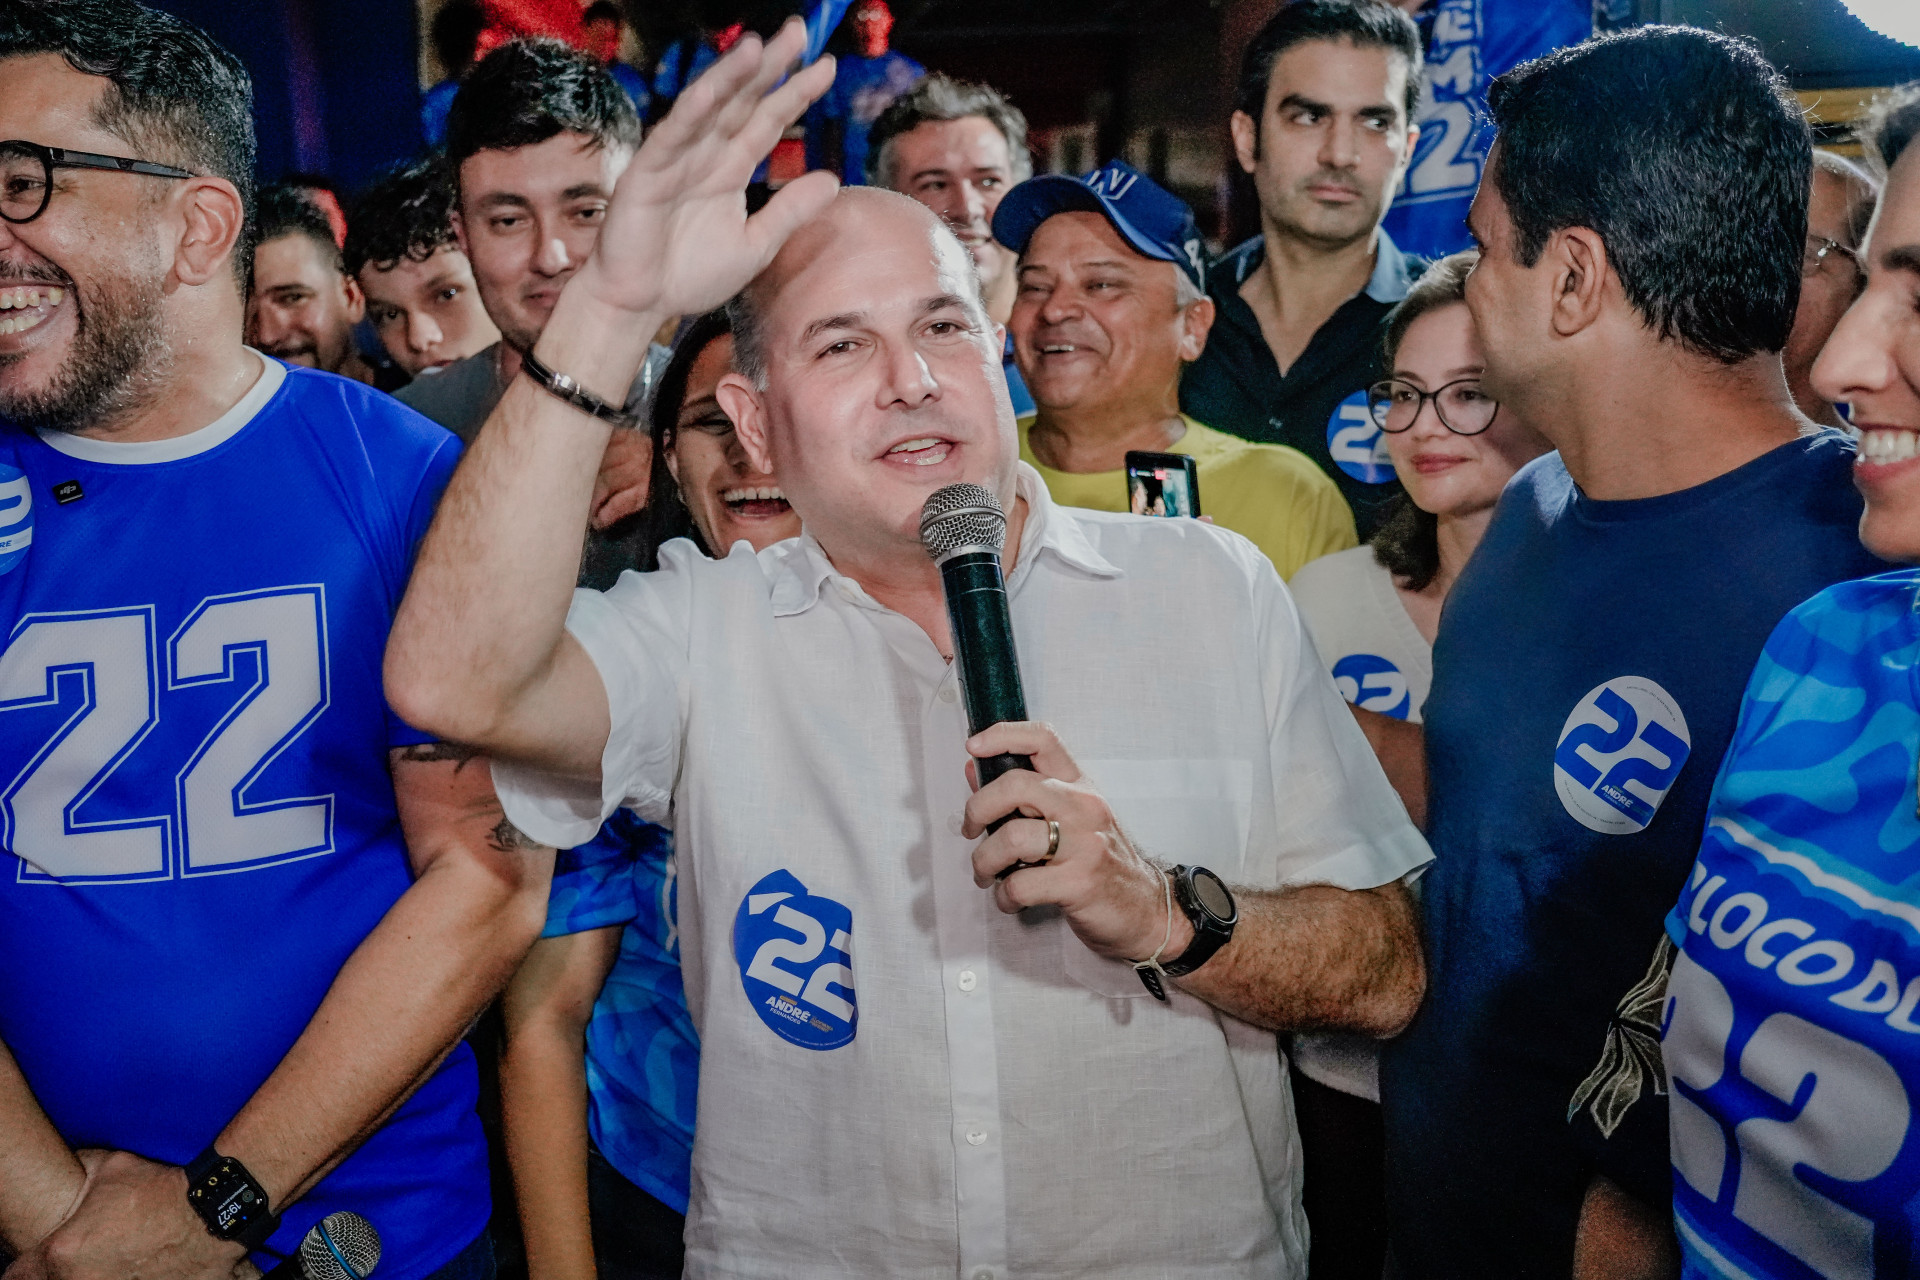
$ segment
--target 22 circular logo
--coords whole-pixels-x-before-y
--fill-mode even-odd
[[[1343,656],[1332,668],[1333,681],[1347,702],[1362,709],[1402,720],[1407,719],[1412,709],[1407,679],[1395,664],[1383,657],[1365,652]]]
[[[1654,680],[1637,676],[1620,676],[1595,687],[1576,705],[1564,723],[1554,757],[1554,788],[1570,816],[1588,828],[1603,834],[1632,834],[1647,828],[1690,754],[1690,733],[1678,702]]]
[[[809,1050],[832,1050],[853,1041],[857,1028],[857,1007],[851,951],[852,918],[849,907],[831,899],[811,895],[802,882],[785,869],[764,876],[747,893],[735,915],[733,945],[745,992],[760,1019],[781,1038]]]
[[[1397,478],[1386,444],[1386,436],[1369,416],[1367,392],[1363,389],[1354,392],[1340,402],[1327,423],[1327,440],[1330,456],[1344,473],[1365,484],[1385,484]]]
[[[24,561],[32,541],[34,523],[32,496],[28,478],[22,469],[0,461],[0,574],[6,574]]]

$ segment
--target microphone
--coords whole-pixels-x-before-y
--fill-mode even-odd
[[[367,1219],[351,1211],[341,1210],[329,1214],[308,1231],[295,1255],[286,1259],[264,1275],[263,1280],[363,1280],[377,1267],[382,1250],[379,1234]]]
[[[926,500],[920,522],[921,540],[940,569],[954,643],[954,654],[971,735],[997,723],[1027,719],[1000,557],[1006,534],[1006,515],[994,493],[979,484],[956,483],[937,490]],[[1013,769],[1033,769],[1028,756],[1010,753],[974,760],[981,787]],[[991,823],[989,830],[997,830],[1012,814]]]

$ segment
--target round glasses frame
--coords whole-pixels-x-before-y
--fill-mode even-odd
[[[37,157],[43,169],[39,202],[30,215],[16,216],[7,212],[5,193],[0,191],[0,219],[17,226],[32,222],[45,212],[52,194],[52,173],[55,168],[84,169],[130,173],[179,180],[199,176],[186,170],[150,161],[69,150],[16,139],[0,142],[0,156],[10,152]]]
[[[1482,434],[1492,426],[1498,415],[1499,403],[1492,400],[1493,410],[1484,423],[1472,429],[1463,429],[1450,422],[1441,407],[1441,397],[1456,386],[1480,386],[1479,378],[1466,378],[1447,383],[1429,393],[1401,379],[1385,379],[1368,387],[1368,416],[1383,433],[1399,434],[1412,429],[1428,402],[1432,403],[1436,418],[1449,431],[1456,435],[1471,436]],[[1403,427],[1395,428],[1387,425],[1387,415],[1382,406],[1391,402],[1394,388],[1401,388],[1417,397],[1415,411]]]
[[[1803,253],[1802,266],[1802,278],[1811,278],[1820,272],[1828,256],[1836,251],[1846,259],[1857,275],[1864,271],[1857,251],[1827,237],[1809,235],[1807,247]]]

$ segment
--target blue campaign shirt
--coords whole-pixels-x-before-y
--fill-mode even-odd
[[[543,937],[555,937],[607,927],[622,927],[619,953],[592,1010],[586,1034],[589,1135],[605,1157],[627,1179],[679,1213],[687,1212],[699,1061],[698,1039],[687,1010],[680,965],[671,833],[622,809],[609,819],[593,842],[558,854]]]
[[[204,1149],[268,1077],[307,1025],[342,964],[412,883],[387,762],[390,749],[424,740],[386,707],[381,678],[383,650],[416,547],[459,453],[455,438],[385,395],[341,377],[266,361],[263,377],[228,415],[186,438],[122,445],[0,428],[0,1033],[45,1111],[71,1146],[118,1148],[181,1165]],[[484,1229],[490,1208],[474,1059],[464,1045],[361,1147],[288,1211],[270,1247],[287,1254],[324,1213],[348,1208],[370,1219],[383,1238],[382,1277],[414,1280],[442,1266]]]
[[[1675,1218],[1688,1277],[1804,1279],[1915,1275],[1920,1264],[1920,963],[1920,833],[1915,786],[1920,742],[1920,572],[1908,570],[1831,588],[1792,613],[1772,635],[1753,675],[1712,800],[1700,855],[1666,929],[1680,949],[1668,984],[1663,1051],[1669,1073]]]
[[[426,90],[422,97],[421,118],[423,136],[428,147],[437,148],[444,146],[451,104],[459,89],[459,81],[447,78]]]
[[[1421,131],[1413,158],[1385,225],[1397,243],[1412,254],[1432,259],[1472,247],[1466,227],[1467,212],[1481,176],[1494,132],[1487,117],[1486,93],[1493,78],[1526,61],[1587,38],[1594,32],[1591,0],[1439,0],[1432,14],[1425,75],[1426,89],[1416,118]]]
[[[824,145],[828,121],[838,124],[841,144],[838,171],[844,183],[864,184],[867,141],[873,123],[892,101],[909,90],[926,74],[923,65],[892,49],[878,58],[851,56],[840,58],[832,86],[809,110],[805,118],[807,162],[808,169],[836,168]]]
[[[1580,494],[1556,453],[1527,465],[1504,492],[1487,534],[1448,598],[1434,654],[1433,691],[1424,711],[1431,794],[1428,835],[1437,859],[1422,881],[1430,987],[1409,1032],[1385,1048],[1382,1071],[1393,1245],[1408,1275],[1569,1275],[1574,1226],[1590,1171],[1567,1124],[1571,1095],[1600,1058],[1614,1008],[1642,976],[1697,849],[1711,783],[1733,728],[1746,678],[1769,632],[1790,609],[1828,585],[1882,568],[1856,541],[1861,502],[1851,483],[1852,442],[1825,430],[1782,446],[1702,486],[1640,501],[1595,501]]]

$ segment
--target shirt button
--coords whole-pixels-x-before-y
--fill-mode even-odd
[[[957,698],[957,694],[954,688],[950,684],[942,687],[939,691],[937,696],[940,701],[947,704],[954,704]]]
[[[977,985],[977,976],[973,970],[962,970],[957,976],[957,984],[959,989],[964,992],[972,992]]]
[[[988,1135],[985,1129],[981,1127],[975,1127],[968,1130],[966,1134],[966,1140],[970,1145],[979,1146],[985,1143]]]

